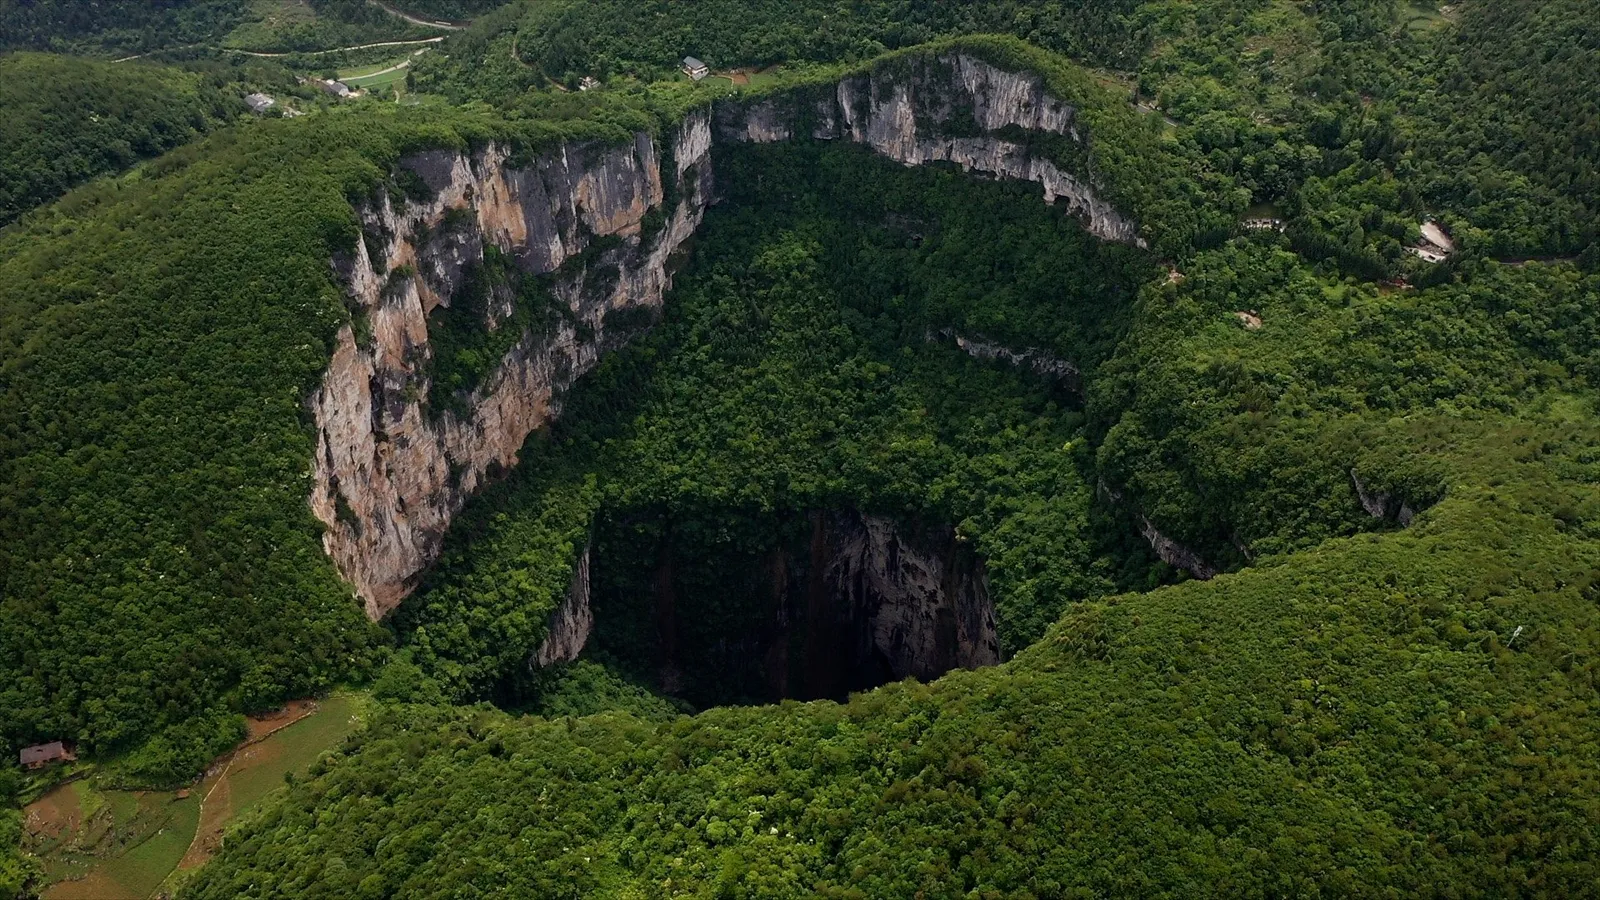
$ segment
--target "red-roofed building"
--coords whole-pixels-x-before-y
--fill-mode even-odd
[[[69,745],[61,741],[55,741],[23,748],[20,753],[20,764],[27,769],[39,769],[56,762],[68,762],[76,760],[75,754]]]

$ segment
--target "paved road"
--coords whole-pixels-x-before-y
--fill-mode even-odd
[[[401,41],[380,42],[314,51],[270,52],[261,52],[224,48],[225,52],[230,52],[259,57],[271,58],[295,55],[317,55],[378,47],[397,46],[413,46],[419,44],[434,44],[446,39],[442,36],[425,39]]]
[[[421,26],[449,30],[460,30],[464,25],[440,21],[422,19],[411,15],[389,5],[381,0],[365,0],[368,4],[382,9],[386,12],[413,24]]]

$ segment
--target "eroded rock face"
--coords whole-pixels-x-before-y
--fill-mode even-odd
[[[1159,558],[1167,564],[1185,571],[1195,578],[1202,580],[1208,580],[1218,575],[1218,570],[1200,557],[1196,552],[1163,534],[1147,517],[1141,514],[1139,518],[1141,533]]]
[[[949,328],[939,332],[940,336],[954,341],[957,347],[973,358],[983,360],[1001,360],[1011,365],[1029,370],[1046,378],[1074,381],[1080,373],[1077,367],[1067,360],[1046,351],[1031,347],[1016,349],[976,336],[966,336]]]
[[[1360,478],[1356,470],[1352,468],[1349,473],[1363,509],[1374,518],[1394,521],[1403,527],[1408,527],[1416,514],[1410,504],[1387,493],[1370,489]]]
[[[837,600],[837,613],[850,625],[851,639],[857,643],[856,658],[878,660],[892,678],[913,676],[927,681],[955,668],[977,668],[1001,661],[994,609],[983,564],[947,527],[925,534],[908,533],[886,518],[847,512],[835,515],[830,524],[828,562],[822,574]]]
[[[1100,238],[1141,244],[1136,225],[1100,198],[1093,185],[995,132],[1035,131],[1081,143],[1073,108],[1046,94],[1038,77],[1009,73],[969,56],[956,54],[907,61],[908,67],[845,79],[827,98],[719,104],[715,115],[697,110],[663,138],[666,153],[644,132],[625,147],[571,141],[517,166],[499,146],[472,152],[434,151],[410,155],[401,165],[426,188],[407,202],[385,193],[356,209],[367,238],[334,263],[358,322],[340,331],[331,363],[309,404],[318,434],[311,509],[326,526],[325,549],[377,619],[407,596],[436,557],[451,519],[487,476],[514,465],[525,438],[560,414],[563,392],[630,332],[606,325],[619,310],[659,310],[672,277],[668,262],[698,226],[713,194],[712,140],[769,142],[790,139],[808,122],[812,138],[855,140],[907,165],[947,159],[968,170],[1038,182],[1048,202],[1064,202]],[[556,326],[526,332],[461,403],[431,411],[429,313],[448,305],[491,245],[511,259],[524,274],[552,276],[551,292],[567,312]],[[488,298],[484,324],[497,328],[514,310],[510,290],[495,287]],[[645,234],[648,213],[675,197],[658,230]]]
[[[1166,535],[1143,513],[1135,513],[1141,534],[1158,558],[1169,565],[1187,572],[1193,577],[1200,580],[1208,580],[1219,574],[1219,570],[1190,548]],[[1102,479],[1097,483],[1097,490],[1109,503],[1121,505],[1123,498],[1122,493],[1112,488]],[[1251,557],[1248,548],[1238,543],[1241,554]]]
[[[1101,197],[1094,185],[1002,134],[1014,129],[1058,135],[1080,145],[1084,139],[1075,124],[1076,110],[1046,93],[1038,76],[1008,72],[967,54],[953,53],[934,58],[907,59],[908,72],[894,69],[848,78],[839,83],[834,97],[808,102],[779,97],[750,106],[730,103],[717,108],[717,138],[724,140],[761,143],[791,140],[803,120],[811,120],[810,135],[817,139],[842,139],[868,145],[881,154],[908,165],[949,160],[965,170],[1040,183],[1047,203],[1062,202],[1083,221],[1086,229],[1102,239],[1146,246],[1135,224]]]
[[[531,657],[530,665],[535,668],[542,668],[576,659],[584,648],[592,632],[594,621],[590,603],[590,568],[591,548],[586,546],[574,566],[572,581],[563,602],[550,616],[547,636]]]
[[[451,518],[491,471],[512,466],[527,435],[559,414],[562,392],[624,338],[607,329],[608,314],[636,307],[659,309],[671,279],[667,259],[697,228],[711,193],[708,116],[691,115],[671,138],[675,170],[662,175],[657,147],[646,134],[623,148],[568,143],[521,168],[507,168],[505,151],[494,146],[473,154],[438,151],[414,155],[402,163],[427,186],[430,198],[399,204],[386,193],[357,210],[367,238],[335,266],[369,335],[342,328],[329,368],[310,403],[318,435],[311,509],[327,526],[323,545],[377,619],[397,605],[436,556]],[[467,269],[492,243],[531,276],[558,272],[551,291],[568,312],[552,329],[524,334],[458,410],[428,410],[429,312],[451,301]],[[642,235],[644,215],[663,201],[663,177],[675,179],[678,201],[657,235]],[[607,235],[619,239],[572,272],[561,266]],[[509,310],[509,297],[491,297],[490,322],[497,323]]]
[[[666,523],[654,545],[639,542],[629,531],[604,533],[597,544],[595,601],[613,636],[630,632],[620,621],[654,619],[655,657],[661,689],[701,704],[796,699],[834,699],[908,677],[931,680],[957,668],[973,669],[1001,662],[995,610],[983,561],[951,526],[898,521],[848,508],[779,514],[786,535],[755,554],[745,547],[676,545],[670,536],[686,523],[691,533],[703,533],[709,522]],[[642,592],[650,595],[652,610],[647,618],[633,604]],[[626,638],[608,649],[624,654],[639,647]],[[715,571],[715,586],[698,580]],[[712,634],[703,626],[708,620],[720,623]],[[787,526],[805,524],[805,537]]]

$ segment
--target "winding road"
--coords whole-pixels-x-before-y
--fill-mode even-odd
[[[299,55],[318,55],[379,47],[398,46],[412,46],[420,44],[436,44],[446,39],[442,36],[424,39],[399,41],[380,42],[313,51],[264,52],[243,50],[228,48],[222,48],[224,52],[229,52],[258,57],[271,58]]]
[[[447,30],[460,30],[466,25],[439,21],[422,19],[395,8],[380,0],[365,0],[369,5],[377,7],[394,16],[416,25]]]

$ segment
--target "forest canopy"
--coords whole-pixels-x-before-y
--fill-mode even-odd
[[[324,103],[298,119],[243,117],[221,45],[317,51],[332,42],[441,35],[373,3],[311,0],[292,22],[236,0],[97,4],[0,0],[0,104],[20,126],[0,139],[0,392],[0,746],[61,739],[129,785],[179,785],[240,738],[242,715],[351,684],[371,688],[374,719],[229,832],[217,858],[179,883],[186,897],[615,896],[1582,896],[1600,881],[1600,425],[1600,143],[1593,77],[1600,9],[1581,0],[1542,3],[1246,0],[1061,3],[398,0],[396,9],[469,25],[413,56],[402,93]],[[407,402],[435,421],[463,411],[517,349],[571,323],[557,274],[616,283],[620,258],[659,251],[685,184],[707,173],[717,201],[673,256],[663,305],[617,309],[572,331],[604,349],[507,467],[494,467],[442,537],[443,552],[389,619],[373,624],[330,559],[313,512],[311,397],[339,340],[372,342],[373,321],[330,266],[381,245],[356,210],[432,199],[415,154],[444,149],[531,168],[613,147],[647,148],[661,164],[660,207],[544,274],[517,270],[511,245],[466,252],[464,288],[429,310]],[[806,644],[761,656],[788,559],[817,567],[822,520],[842,511],[947,540],[983,568],[1000,664],[801,703],[745,677],[768,662],[804,666]],[[1030,180],[990,179],[947,162],[907,167],[806,126],[776,144],[722,140],[686,171],[670,149],[687,114],[721,127],[761,105],[810,126],[844,75],[903,77],[956,52],[1033,79],[1070,110],[1071,137],[1018,127],[944,131],[910,112],[927,141],[1008,141],[1007,159],[1055,165],[1136,224],[1139,242],[1102,242]],[[582,574],[593,631],[575,663],[534,663]],[[1,808],[0,895],[37,891],[39,870],[16,848],[28,820]],[[183,67],[45,55],[34,50],[116,57],[199,44]],[[5,764],[0,797],[31,798],[48,780]],[[1442,262],[1415,253],[1425,222],[1455,244]],[[399,284],[428,260],[382,259],[374,270]],[[676,69],[692,53],[715,73],[696,85]],[[663,598],[683,628],[664,638]]]

